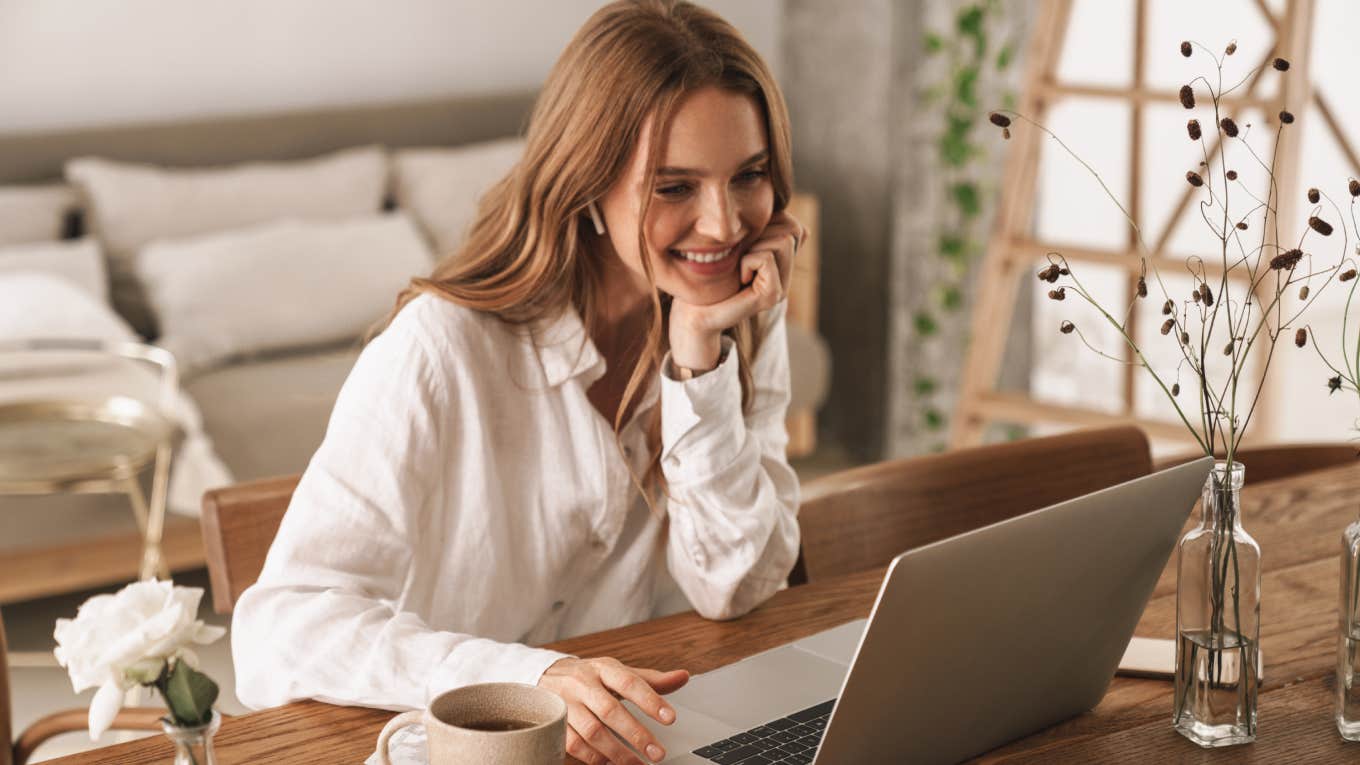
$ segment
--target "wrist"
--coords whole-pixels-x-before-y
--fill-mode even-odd
[[[722,348],[722,336],[720,332],[690,333],[678,333],[671,331],[671,363],[678,373],[681,368],[689,370],[695,375],[714,369],[719,365]]]

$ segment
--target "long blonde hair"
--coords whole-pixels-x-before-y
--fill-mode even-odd
[[[787,207],[792,187],[789,124],[785,102],[767,66],[736,29],[712,12],[679,0],[620,0],[598,10],[575,35],[554,66],[533,108],[522,158],[512,171],[482,196],[474,223],[462,245],[437,265],[429,278],[413,279],[382,326],[419,294],[428,293],[520,325],[554,317],[570,306],[580,312],[588,328],[595,326],[603,267],[590,240],[597,236],[583,217],[589,203],[603,196],[623,174],[648,116],[653,117],[652,136],[663,136],[684,96],[703,87],[714,86],[752,96],[765,118],[775,213]],[[669,349],[665,320],[669,299],[656,290],[644,231],[638,230],[639,250],[651,289],[651,314],[646,346],[632,372],[613,424],[616,436],[624,424],[623,417]],[[755,316],[729,331],[739,352],[743,409],[749,409],[754,387],[749,368],[760,338]],[[647,501],[655,508],[653,492],[666,491],[660,468],[660,410],[657,406],[646,428],[650,465],[638,482]],[[644,189],[652,188],[664,142],[652,139]],[[639,220],[645,221],[652,196],[645,193]]]

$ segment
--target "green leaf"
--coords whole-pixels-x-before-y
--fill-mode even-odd
[[[914,323],[916,331],[923,336],[929,336],[934,334],[937,330],[937,325],[935,319],[929,314],[925,312],[918,312],[914,318]]]
[[[956,19],[956,27],[961,37],[972,38],[975,44],[975,55],[980,55],[986,49],[986,36],[984,28],[984,12],[982,7],[978,5],[972,5],[961,10]]]
[[[974,183],[966,181],[953,184],[950,189],[950,196],[958,206],[962,215],[966,218],[976,217],[980,212],[981,208],[980,196],[978,188]]]
[[[914,381],[914,389],[916,394],[922,397],[931,395],[937,390],[937,383],[935,379],[927,377],[917,377]]]
[[[940,303],[942,307],[949,311],[956,311],[961,307],[963,299],[960,289],[954,285],[948,285],[941,290],[940,299]]]
[[[930,430],[940,430],[944,425],[944,416],[937,408],[931,407],[924,410],[923,415],[926,427]]]
[[[940,237],[938,244],[940,255],[945,258],[951,260],[957,260],[965,257],[966,240],[963,237],[953,233],[943,233]]]
[[[187,662],[181,659],[175,661],[172,669],[159,686],[168,708],[176,724],[187,726],[202,725],[211,719],[212,706],[218,697],[219,689],[216,683],[209,677],[189,666]]]
[[[976,88],[980,70],[975,66],[968,66],[960,69],[956,72],[954,77],[955,95],[958,101],[970,107],[977,107]]]
[[[927,53],[936,53],[942,50],[944,46],[944,41],[940,35],[934,32],[925,34],[924,41],[924,46]]]
[[[1003,71],[1007,69],[1013,61],[1014,51],[1013,45],[1009,43],[1001,48],[997,55],[995,62],[996,70]]]

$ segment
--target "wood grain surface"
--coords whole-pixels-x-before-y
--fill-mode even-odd
[[[1332,723],[1339,568],[1340,533],[1360,513],[1360,468],[1349,466],[1247,487],[1242,494],[1244,524],[1263,549],[1262,649],[1266,672],[1260,695],[1258,742],[1221,750],[1201,750],[1171,730],[1172,691],[1170,681],[1116,677],[1097,708],[977,758],[978,763],[1272,763],[1299,762],[1336,763],[1360,761],[1360,744],[1344,744]],[[707,671],[764,650],[868,614],[884,572],[882,568],[785,590],[744,618],[728,622],[709,622],[690,612],[550,644],[553,648],[583,656],[608,655],[634,665]],[[219,763],[354,763],[368,757],[390,712],[303,702],[225,720],[216,740]],[[63,765],[149,765],[171,761],[171,748],[161,736],[51,761]],[[1137,628],[1138,635],[1171,638],[1174,632],[1175,578],[1173,556]]]

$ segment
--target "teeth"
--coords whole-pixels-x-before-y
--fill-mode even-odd
[[[684,251],[676,251],[686,259],[694,262],[703,263],[708,263],[715,262],[727,257],[731,250],[729,249],[714,253],[700,253]]]

